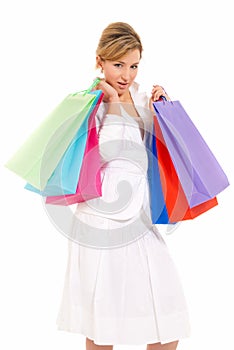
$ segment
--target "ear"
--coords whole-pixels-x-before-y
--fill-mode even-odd
[[[96,56],[96,64],[97,68],[103,69],[101,68],[103,68],[102,63],[103,62],[101,58],[99,57],[101,56]]]

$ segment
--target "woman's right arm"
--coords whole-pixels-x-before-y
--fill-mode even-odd
[[[124,121],[121,115],[121,111],[119,98],[117,93],[115,89],[110,85],[103,80],[97,85],[95,89],[101,90],[104,94],[103,101],[104,103],[102,109],[98,111],[98,115],[100,112],[99,121],[99,128],[98,132],[99,142],[99,149],[101,157],[106,161],[110,161],[115,159],[119,156],[121,152],[123,136],[124,132]]]
[[[95,87],[95,90],[102,90],[103,94],[104,94],[103,101],[104,102],[106,103],[107,107],[106,113],[109,114],[113,114],[121,116],[120,106],[119,105],[119,97],[117,91],[109,84],[104,80],[101,80],[99,84]]]

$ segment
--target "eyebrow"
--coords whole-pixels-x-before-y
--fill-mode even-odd
[[[120,61],[115,61],[122,64],[126,64],[126,62]],[[138,62],[134,63],[130,65],[136,65],[140,63]]]

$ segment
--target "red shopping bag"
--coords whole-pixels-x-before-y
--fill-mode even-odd
[[[181,184],[172,161],[170,154],[168,150],[159,125],[157,118],[155,116],[154,121],[154,126],[156,137],[156,143],[158,160],[159,170],[163,194],[169,219],[169,223],[175,223],[179,221],[188,220],[193,219],[198,216],[212,208],[218,204],[216,196],[215,197],[204,202],[191,208],[187,200]]]

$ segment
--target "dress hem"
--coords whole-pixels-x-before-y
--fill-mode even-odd
[[[190,332],[186,334],[177,337],[173,337],[162,340],[158,339],[152,339],[141,341],[135,342],[123,341],[119,341],[111,343],[110,342],[102,341],[95,340],[95,337],[92,336],[87,334],[87,333],[70,328],[62,327],[58,325],[57,326],[57,331],[70,333],[82,335],[87,338],[91,340],[97,345],[114,345],[112,346],[121,345],[136,345],[136,346],[159,343],[163,344],[167,344],[176,341],[180,341],[184,339],[188,338],[191,336]]]

